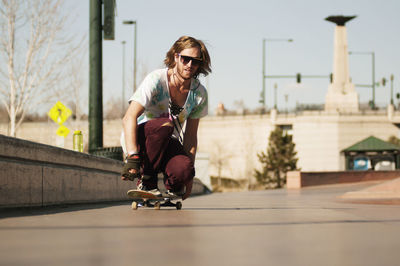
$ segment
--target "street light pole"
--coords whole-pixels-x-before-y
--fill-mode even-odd
[[[123,21],[123,24],[130,25],[134,25],[134,61],[133,81],[133,92],[137,91],[136,90],[136,82],[137,66],[137,62],[136,64],[137,58],[136,52],[137,48],[137,21],[134,21],[130,20],[128,21]]]
[[[391,83],[390,88],[391,86],[391,99],[390,103],[393,105],[394,105],[393,92],[393,84],[394,76],[395,75],[391,74],[390,79]]]
[[[283,42],[293,42],[293,39],[277,39],[265,38],[263,39],[262,56],[263,56],[262,61],[262,89],[260,102],[262,103],[263,107],[264,111],[265,110],[266,104],[265,94],[266,94],[265,82],[266,74],[266,58],[265,60],[266,54],[266,42],[280,41]]]
[[[125,110],[125,47],[126,41],[123,41],[121,42],[123,50],[122,51],[122,106],[122,115],[124,114]]]
[[[266,73],[265,68],[265,53],[266,39],[263,39],[262,56],[263,54],[262,63],[262,86],[261,99],[260,101],[262,104],[265,111],[265,105],[266,107],[265,100],[265,77]]]
[[[102,79],[102,1],[92,0],[90,1],[89,20],[89,111],[88,116],[89,126],[89,151],[90,153],[103,146],[103,108],[102,103],[103,99],[102,88],[103,90]]]
[[[373,91],[372,102],[372,109],[375,109],[375,53],[373,52],[371,52],[372,58],[372,87]]]
[[[371,55],[372,59],[372,85],[371,83],[372,91],[372,95],[371,108],[374,109],[375,109],[375,74],[375,54],[372,50],[372,52],[349,52],[350,56],[352,54],[367,54]]]

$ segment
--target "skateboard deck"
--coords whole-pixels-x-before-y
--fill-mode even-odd
[[[140,207],[152,207],[158,210],[162,207],[175,207],[179,211],[182,207],[182,203],[178,200],[175,204],[171,201],[179,198],[178,196],[174,196],[162,194],[161,196],[155,196],[154,194],[147,192],[139,190],[128,190],[127,194],[129,198],[133,199],[132,205],[131,205],[133,210],[137,210]]]

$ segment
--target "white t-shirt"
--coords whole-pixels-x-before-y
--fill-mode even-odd
[[[166,117],[170,117],[169,108],[169,100],[170,98],[167,74],[168,69],[159,69],[148,74],[132,97],[131,97],[128,102],[135,101],[141,104],[145,109],[144,113],[138,118],[138,124],[146,122],[154,118]],[[182,110],[178,116],[180,123],[184,123],[189,118],[197,119],[206,116],[208,113],[208,100],[207,91],[198,79],[192,79],[189,92],[185,103]]]
[[[167,74],[168,68],[156,70],[147,75],[134,94],[129,100],[129,103],[135,101],[142,105],[145,109],[144,113],[138,118],[138,124],[141,124],[155,118],[167,117],[171,117],[169,109],[169,102],[170,98]],[[208,114],[208,95],[204,86],[196,79],[192,79],[189,92],[185,103],[182,108],[184,109],[179,113],[178,118],[182,128],[175,129],[174,136],[178,138],[181,133],[181,129],[184,128],[184,124],[188,118],[196,119],[200,119]],[[122,135],[121,142],[124,145],[123,137]]]

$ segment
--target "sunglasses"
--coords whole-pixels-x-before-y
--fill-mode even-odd
[[[191,61],[192,61],[192,65],[197,66],[201,65],[202,61],[200,58],[190,57],[192,56],[187,56],[179,54],[178,54],[180,57],[182,63],[186,65],[187,64]]]

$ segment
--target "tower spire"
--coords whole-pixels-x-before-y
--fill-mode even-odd
[[[345,23],[355,18],[357,16],[330,16],[324,19],[331,22],[336,23],[334,38],[333,75],[333,79],[328,88],[328,92],[326,96],[325,109],[326,111],[353,112],[358,112],[359,110],[358,94],[355,90],[355,86],[350,80],[349,70],[348,53],[347,35]]]

